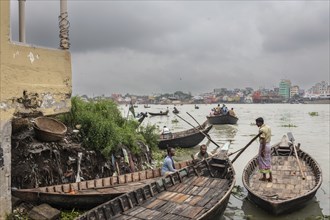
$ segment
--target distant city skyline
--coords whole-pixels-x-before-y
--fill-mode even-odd
[[[90,97],[103,96],[110,96],[114,94],[119,94],[124,95],[128,94],[132,95],[145,96],[151,95],[166,94],[173,94],[176,92],[180,91],[185,93],[189,93],[191,91],[187,91],[178,90],[176,91],[167,92],[159,93],[142,94],[125,92],[121,93],[114,93],[108,94],[110,93],[98,94],[73,94],[76,95],[80,95],[78,96],[86,95]],[[224,87],[214,88],[209,91],[206,91],[201,93],[195,94],[191,93],[192,96],[198,96],[207,93],[211,93],[215,90],[223,88],[229,90],[229,91],[233,91],[235,89],[245,90],[247,88],[251,88],[255,91],[257,91],[261,89],[271,90],[278,89],[279,91],[280,87],[280,82],[282,81],[279,81],[279,84],[276,86],[270,88],[264,87],[260,87],[254,88],[254,87],[234,88],[228,88]],[[299,90],[303,90],[305,93],[309,91],[307,90],[312,90],[316,85],[321,83],[324,82],[328,85],[328,88],[330,85],[330,81],[322,80],[321,82],[317,82],[314,84],[309,88],[302,88],[298,85],[295,84],[291,82],[291,87],[295,87],[295,89],[299,88]],[[298,90],[297,93],[299,92]]]
[[[68,1],[68,12],[70,24],[69,32],[73,79],[73,94],[82,94],[95,95],[119,93],[149,94],[182,91],[198,94],[222,87],[227,88],[263,87],[267,88],[278,87],[280,79],[290,79],[293,84],[308,89],[318,82],[329,79],[329,7],[329,1],[296,1],[291,1]],[[26,42],[32,44],[55,48],[59,46],[58,27],[59,5],[57,1],[26,1]],[[11,1],[11,26],[12,40],[18,41],[18,1]]]

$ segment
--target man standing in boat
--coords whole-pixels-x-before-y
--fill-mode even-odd
[[[171,147],[168,147],[167,150],[167,155],[163,163],[163,165],[161,171],[161,175],[166,175],[170,174],[174,172],[176,172],[175,166],[174,164],[173,157],[175,154],[175,149]]]
[[[259,139],[260,144],[259,149],[258,157],[259,169],[260,173],[262,173],[262,177],[258,180],[272,182],[271,163],[271,147],[270,143],[271,139],[271,129],[268,125],[264,124],[264,121],[262,117],[260,117],[256,119],[256,124],[259,128],[259,133],[261,132]],[[269,178],[266,177],[267,173],[269,174]]]
[[[162,134],[164,139],[172,138],[170,137],[172,136],[170,131],[168,127],[164,126],[161,134]]]

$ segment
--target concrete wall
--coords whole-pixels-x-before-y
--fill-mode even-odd
[[[11,186],[10,182],[11,178],[11,120],[16,114],[25,113],[41,112],[45,115],[56,114],[66,112],[70,109],[70,101],[72,89],[71,55],[69,51],[65,50],[38,47],[11,41],[10,30],[10,0],[0,0],[0,11],[1,21],[0,38],[1,43],[0,52],[0,145],[0,219],[11,212]]]

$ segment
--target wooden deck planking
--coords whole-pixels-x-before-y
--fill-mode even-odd
[[[185,181],[176,185],[176,186],[168,188],[168,191],[161,192],[154,197],[143,203],[139,206],[123,213],[126,216],[131,216],[140,219],[158,219],[162,220],[169,219],[177,219],[184,220],[193,219],[200,215],[201,215],[214,206],[219,200],[219,195],[224,195],[228,189],[227,180],[207,178],[201,176],[199,177],[195,177],[189,181]]]
[[[148,203],[143,204],[144,207],[150,209],[154,209],[156,210],[160,207],[164,205],[167,201],[162,200],[158,199],[156,199],[151,202],[152,203],[146,204]]]
[[[181,216],[193,219],[194,218],[201,212],[204,210],[204,207],[196,207],[192,206],[188,206],[183,210],[181,211],[180,216]]]
[[[137,206],[125,212],[124,214],[130,216],[135,216],[140,213],[144,213],[147,209],[144,207],[141,206]]]
[[[135,217],[142,219],[154,219],[155,217],[160,215],[162,213],[156,210],[146,209],[144,211],[139,213],[134,216]]]
[[[249,183],[251,189],[259,195],[271,200],[284,199],[290,199],[304,194],[313,189],[316,183],[315,177],[312,171],[312,168],[305,163],[305,161],[300,160],[304,174],[306,175],[306,179],[303,181],[296,158],[293,156],[272,156],[272,169],[273,181],[271,182],[260,181],[261,174],[258,172],[258,168],[254,171],[253,175],[251,175]]]

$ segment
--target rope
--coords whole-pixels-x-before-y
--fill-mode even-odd
[[[60,41],[60,48],[65,49],[69,49],[70,47],[69,36],[69,32],[70,22],[68,20],[68,13],[66,12],[62,13],[61,13],[59,17],[59,21],[60,35],[59,33]]]

